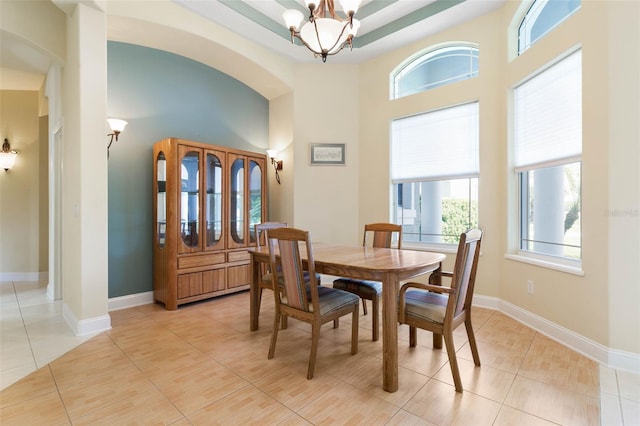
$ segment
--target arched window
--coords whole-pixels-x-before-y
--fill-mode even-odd
[[[557,26],[576,11],[581,6],[581,0],[535,0],[525,15],[518,29],[518,54],[522,54],[527,49]]]
[[[474,77],[478,76],[478,65],[479,51],[476,46],[468,44],[456,44],[425,51],[408,59],[398,66],[391,74],[391,99],[395,99]]]

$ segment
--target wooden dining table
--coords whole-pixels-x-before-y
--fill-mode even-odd
[[[313,252],[316,272],[329,275],[382,282],[382,310],[383,376],[383,390],[394,393],[398,388],[398,346],[397,301],[400,282],[436,270],[445,258],[444,254],[440,253],[400,249],[377,248],[357,246],[334,245],[325,243],[313,243]],[[268,247],[254,248],[249,249],[251,261],[250,300],[250,331],[258,330],[259,283],[260,263],[269,261]]]

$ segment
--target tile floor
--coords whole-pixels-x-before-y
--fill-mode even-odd
[[[72,331],[62,317],[62,301],[51,301],[46,294],[46,282],[16,282],[0,282],[0,390],[5,388],[25,376],[44,366],[93,336],[76,337]]]
[[[113,329],[90,338],[75,338],[62,319],[60,303],[47,301],[44,283],[0,282],[1,357],[0,362],[0,424],[214,424],[360,424],[491,425],[564,424],[640,425],[640,377],[632,374],[611,370],[583,357],[498,312],[480,308],[474,309],[474,323],[483,367],[474,368],[463,328],[456,331],[455,340],[465,393],[455,393],[445,351],[432,351],[430,334],[419,332],[417,349],[408,348],[408,328],[400,326],[399,391],[392,394],[381,391],[381,342],[371,342],[370,317],[360,318],[359,354],[349,356],[350,321],[344,318],[339,329],[323,326],[315,377],[306,381],[309,344],[308,326],[291,319],[289,329],[280,333],[274,360],[266,360],[274,306],[268,294],[263,301],[260,331],[248,332],[248,292],[198,303],[170,312],[155,304],[111,312]]]

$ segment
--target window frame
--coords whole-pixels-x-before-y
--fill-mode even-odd
[[[390,203],[392,221],[403,226],[409,226],[400,222],[401,218],[398,214],[400,207],[397,201],[399,197],[398,192],[398,185],[407,183],[420,184],[427,182],[450,182],[464,180],[468,180],[467,195],[466,199],[470,213],[472,211],[474,202],[476,211],[475,226],[480,222],[479,206],[480,154],[480,136],[479,132],[480,122],[480,103],[477,99],[468,102],[448,106],[405,117],[399,117],[392,120],[390,137],[392,157],[390,175],[391,196]],[[447,110],[452,110],[454,116],[461,113],[465,120],[469,119],[468,112],[473,112],[476,127],[473,134],[475,149],[474,165],[467,164],[465,169],[471,168],[475,169],[449,174],[441,172],[431,175],[427,173],[416,177],[398,176],[394,177],[394,134],[393,121],[431,114],[437,114]],[[443,240],[448,237],[456,237],[455,242],[431,242],[407,241],[405,237],[411,234],[403,229],[403,246],[424,249],[436,248],[441,251],[447,252],[451,250],[455,251],[458,243],[459,235],[431,234]],[[440,201],[441,209],[443,197]],[[431,226],[437,222],[429,223]]]
[[[577,7],[565,15],[560,18],[542,34],[538,36],[535,40],[531,40],[531,31],[537,20],[546,6],[550,2],[555,0],[534,0],[527,9],[522,18],[517,28],[517,55],[519,56],[529,49],[539,41],[547,36],[551,32],[579,10],[581,9],[582,4],[582,0],[575,0],[579,2]]]
[[[448,50],[454,51],[457,50],[467,49],[476,55],[469,54],[470,61],[476,58],[479,64],[480,53],[478,44],[469,42],[460,42],[458,43],[448,43],[430,47],[419,52],[411,56],[402,62],[390,73],[389,88],[389,94],[390,100],[394,100],[420,93],[436,88],[477,77],[479,74],[479,67],[475,70],[471,69],[465,74],[469,75],[465,78],[456,78],[451,81],[447,80],[441,80],[427,84],[424,89],[412,91],[406,94],[400,95],[398,92],[398,80],[410,73],[410,71],[432,60],[443,59],[446,58],[434,58]]]
[[[582,154],[582,134],[580,134],[581,149],[579,154],[559,157],[521,165],[516,164],[515,156],[516,144],[516,111],[517,107],[515,99],[516,89],[531,80],[551,70],[557,65],[577,53],[582,54],[580,45],[557,57],[551,62],[539,68],[518,83],[514,84],[511,90],[512,102],[512,120],[513,132],[511,146],[513,150],[512,164],[512,172],[516,182],[517,200],[516,218],[517,232],[515,232],[513,250],[505,256],[506,258],[578,275],[583,275],[582,266],[584,251],[582,231],[582,225],[580,233],[580,259],[542,253],[522,248],[523,227],[528,225],[528,214],[522,212],[528,212],[529,194],[528,180],[522,179],[522,174],[537,170],[579,163],[580,171],[580,188],[579,192],[580,206],[580,215],[581,225],[583,212],[582,197],[583,171]],[[581,78],[580,94],[583,90],[582,80]],[[580,69],[582,69],[582,59],[580,59]],[[580,103],[581,115],[582,119],[582,103]]]
[[[551,167],[566,166],[572,164],[579,164],[580,170],[580,189],[579,193],[580,207],[580,216],[582,216],[582,159],[576,161],[571,161],[557,165],[542,167],[531,167],[525,170],[522,170],[517,173],[518,187],[518,245],[517,254],[520,256],[541,260],[577,269],[581,269],[583,248],[582,243],[582,219],[580,223],[580,258],[575,258],[550,254],[531,250],[527,250],[523,248],[524,234],[528,236],[529,216],[529,202],[530,198],[529,181],[528,173],[536,170],[547,169]],[[561,244],[566,247],[572,246],[568,244]],[[522,177],[527,174],[526,178]]]

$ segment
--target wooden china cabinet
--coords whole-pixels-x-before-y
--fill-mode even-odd
[[[169,137],[154,144],[154,159],[153,182],[154,200],[153,265],[154,301],[163,303],[168,310],[175,310],[179,305],[243,290],[249,288],[250,272],[248,248],[255,245],[254,225],[266,219],[266,155]]]

